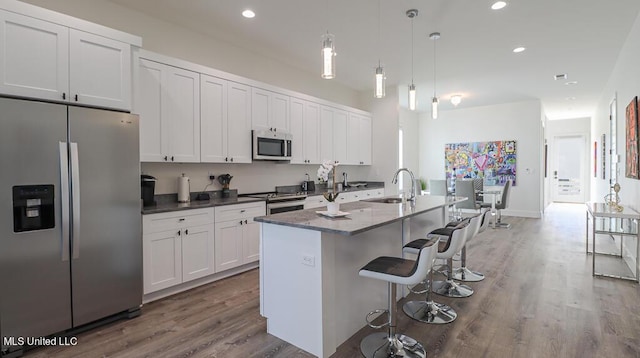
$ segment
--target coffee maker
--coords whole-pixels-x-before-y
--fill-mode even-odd
[[[141,177],[141,198],[143,201],[143,206],[146,207],[150,206],[154,206],[157,204],[154,200],[156,178],[150,175],[142,174]]]

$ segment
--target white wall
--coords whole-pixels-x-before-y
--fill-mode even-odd
[[[517,183],[511,190],[508,208],[503,211],[505,215],[529,217],[541,217],[542,182],[540,176],[543,146],[542,135],[542,109],[539,101],[520,102],[445,111],[441,112],[438,119],[434,120],[427,114],[420,115],[420,176],[429,179],[444,179],[445,173],[444,145],[448,143],[505,140],[515,140],[517,148]]]
[[[640,180],[625,177],[625,163],[626,159],[625,146],[625,109],[634,96],[640,96],[640,67],[637,62],[640,57],[640,15],[635,23],[630,32],[621,51],[611,76],[603,92],[591,125],[592,138],[599,138],[602,133],[609,135],[609,105],[612,99],[617,96],[617,149],[620,156],[618,180],[621,186],[620,196],[622,204],[640,210]],[[602,202],[604,196],[609,192],[608,175],[606,181],[592,178],[592,200]]]
[[[545,183],[546,183],[544,193],[546,205],[552,201],[552,192],[554,188],[553,172],[557,169],[554,166],[554,156],[556,152],[554,146],[554,137],[565,135],[584,135],[586,139],[585,153],[586,157],[584,171],[586,181],[583,188],[586,194],[585,201],[590,201],[591,186],[591,182],[593,178],[593,141],[597,139],[599,143],[598,150],[601,150],[599,137],[591,139],[590,126],[591,128],[591,118],[575,118],[577,119],[550,120],[546,122],[545,133],[545,137],[548,147],[548,174]],[[600,165],[598,168],[598,175],[600,178]]]

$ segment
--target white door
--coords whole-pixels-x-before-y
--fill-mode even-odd
[[[71,102],[125,110],[131,110],[131,46],[125,43],[77,30],[71,29],[69,34],[70,52],[69,56],[70,86]]]
[[[304,148],[306,141],[304,129],[304,119],[305,101],[291,97],[290,106],[290,130],[293,137],[293,144],[292,149],[291,164],[304,164],[307,162],[307,158],[305,157]]]
[[[334,160],[341,164],[347,163],[347,142],[348,120],[348,113],[345,111],[335,109],[333,119],[333,144],[334,148],[333,150],[334,158],[328,158]]]
[[[319,124],[320,116],[320,107],[318,104],[310,102],[306,102],[304,108],[304,137],[303,141],[305,158],[308,164],[320,164],[322,159],[320,157],[320,128]]]
[[[201,162],[210,162],[217,163],[224,162],[227,156],[227,81],[219,78],[205,75],[201,75]]]
[[[251,134],[251,94],[250,87],[248,86],[233,82],[228,82],[227,131],[227,150],[229,158],[225,158],[225,162],[227,161],[235,163],[251,163],[252,159],[251,150],[252,141]]]
[[[269,116],[271,112],[271,92],[257,88],[252,88],[251,97],[251,114],[252,128],[255,130],[267,131],[273,127],[269,122]]]
[[[243,252],[242,231],[240,225],[240,219],[235,220],[215,223],[215,261],[215,271],[219,272],[242,265],[243,261]]]
[[[57,101],[68,101],[69,97],[69,47],[68,28],[66,27],[5,11],[0,11],[0,92],[21,97],[39,98]]]
[[[166,65],[166,76],[162,83],[162,110],[166,115],[163,119],[167,120],[171,129],[168,133],[170,146],[170,162],[200,162],[200,79],[198,73]]]
[[[247,219],[247,222],[242,224],[243,246],[243,263],[249,263],[254,262],[259,260],[260,252],[260,224],[252,220],[254,219]]]
[[[331,160],[335,160],[334,155],[334,142],[333,129],[334,123],[333,119],[334,115],[334,110],[329,107],[321,106],[320,123],[320,136],[322,139],[319,144],[320,152],[320,161]]]
[[[143,250],[144,294],[146,294],[176,285],[182,282],[182,264],[181,241],[180,229],[176,229],[143,235]]]
[[[582,135],[573,135],[571,136],[560,136],[554,137],[554,168],[552,172],[553,184],[553,201],[560,202],[583,203],[585,200],[586,162],[586,138]]]
[[[372,149],[372,121],[370,117],[365,117],[363,116],[359,119],[361,120],[360,133],[360,145],[360,164],[365,165],[371,165]]]
[[[212,274],[215,272],[214,263],[214,224],[209,224],[188,228],[182,231],[182,281],[185,282]]]
[[[162,120],[165,115],[162,110],[162,96],[163,90],[162,83],[162,79],[165,66],[156,62],[140,59],[138,65],[138,77],[135,83],[136,100],[133,112],[140,116],[140,160],[143,162],[162,162],[166,161],[164,158],[169,149],[167,141],[168,139],[166,120]]]
[[[289,113],[290,97],[288,96],[276,93],[271,93],[271,112],[269,115],[269,126],[274,128],[274,130],[281,132],[289,132]]]

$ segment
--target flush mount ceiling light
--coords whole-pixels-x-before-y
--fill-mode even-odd
[[[499,10],[504,8],[508,4],[504,1],[496,1],[491,5],[491,9],[494,10]]]
[[[437,119],[438,115],[438,105],[439,101],[436,95],[436,42],[441,36],[442,35],[438,32],[434,32],[429,35],[429,39],[433,40],[434,44],[434,58],[433,62],[434,74],[433,73],[434,81],[434,94],[432,100],[432,117],[433,119]]]
[[[321,52],[322,60],[322,72],[321,77],[324,79],[331,79],[335,78],[335,55],[336,57],[334,35],[330,34],[327,29],[326,34],[322,35],[322,48]],[[328,0],[327,1],[327,20],[329,17]]]
[[[242,16],[246,18],[254,18],[255,16],[255,12],[249,9],[245,9],[242,13]]]
[[[384,70],[380,63],[380,59],[379,57],[378,64],[375,70],[375,77],[374,98],[381,98],[385,97],[385,79],[386,81]],[[380,7],[380,0],[378,2],[378,51],[380,51],[380,12],[381,14]]]
[[[411,45],[412,49],[411,60],[412,65],[411,66],[411,76],[412,78],[408,93],[409,93],[409,109],[413,111],[416,109],[416,89],[414,83],[413,77],[414,63],[414,35],[413,20],[418,14],[418,9],[411,9],[407,10],[406,14],[411,20]]]
[[[452,95],[450,99],[451,103],[455,106],[459,105],[461,102],[462,96],[458,94],[454,95]]]
[[[569,85],[569,86],[578,84],[578,81],[568,81],[570,82],[565,82],[565,85]]]
[[[567,79],[568,77],[568,75],[566,74],[558,74],[554,76],[555,81],[556,80]]]
[[[517,47],[513,49],[513,52],[516,53],[520,53],[526,50],[526,48],[524,47]]]

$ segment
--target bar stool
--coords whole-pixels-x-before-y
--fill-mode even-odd
[[[402,258],[382,256],[371,261],[358,272],[360,276],[373,278],[388,281],[388,310],[376,310],[369,313],[366,319],[368,325],[373,328],[381,328],[388,325],[388,333],[379,332],[371,334],[364,338],[360,343],[361,352],[366,358],[399,357],[423,358],[427,356],[424,347],[414,339],[403,334],[396,333],[397,317],[397,305],[396,298],[397,284],[412,285],[419,283],[426,275],[436,256],[438,237],[425,242],[419,249],[418,257],[415,261]],[[369,319],[373,314],[388,312],[388,322],[378,326],[373,325]]]
[[[485,276],[481,273],[476,271],[469,270],[466,266],[466,243],[471,239],[481,232],[485,230],[488,225],[490,218],[491,214],[491,210],[486,210],[481,216],[481,220],[478,229],[475,234],[471,235],[471,231],[469,231],[467,239],[462,249],[461,254],[461,267],[456,268],[453,272],[453,279],[460,281],[467,282],[476,282],[484,280]],[[454,223],[448,223],[447,226],[456,224]]]
[[[457,318],[457,313],[450,306],[440,303],[434,302],[431,297],[432,293],[431,286],[431,282],[433,282],[433,274],[435,270],[431,266],[429,272],[429,277],[423,281],[425,284],[425,291],[410,291],[421,294],[426,293],[425,301],[409,301],[403,305],[403,311],[411,318],[422,322],[436,324],[444,324],[452,322]],[[422,246],[428,239],[418,239],[406,244],[402,250],[406,253],[417,254]],[[451,232],[452,236],[464,236],[466,233],[466,228],[468,224],[465,222],[459,225]]]
[[[451,233],[454,228],[443,228],[432,231],[427,237],[436,235],[449,237],[441,251],[440,247],[436,258],[441,259],[447,259],[448,263],[447,272],[447,277],[446,281],[434,281],[432,284],[433,292],[443,296],[459,298],[471,296],[475,292],[472,288],[466,285],[457,283],[453,280],[453,257],[457,252],[461,251],[469,237],[477,232],[479,228],[482,216],[479,214],[468,218],[469,222],[464,235],[458,235],[454,238]]]

